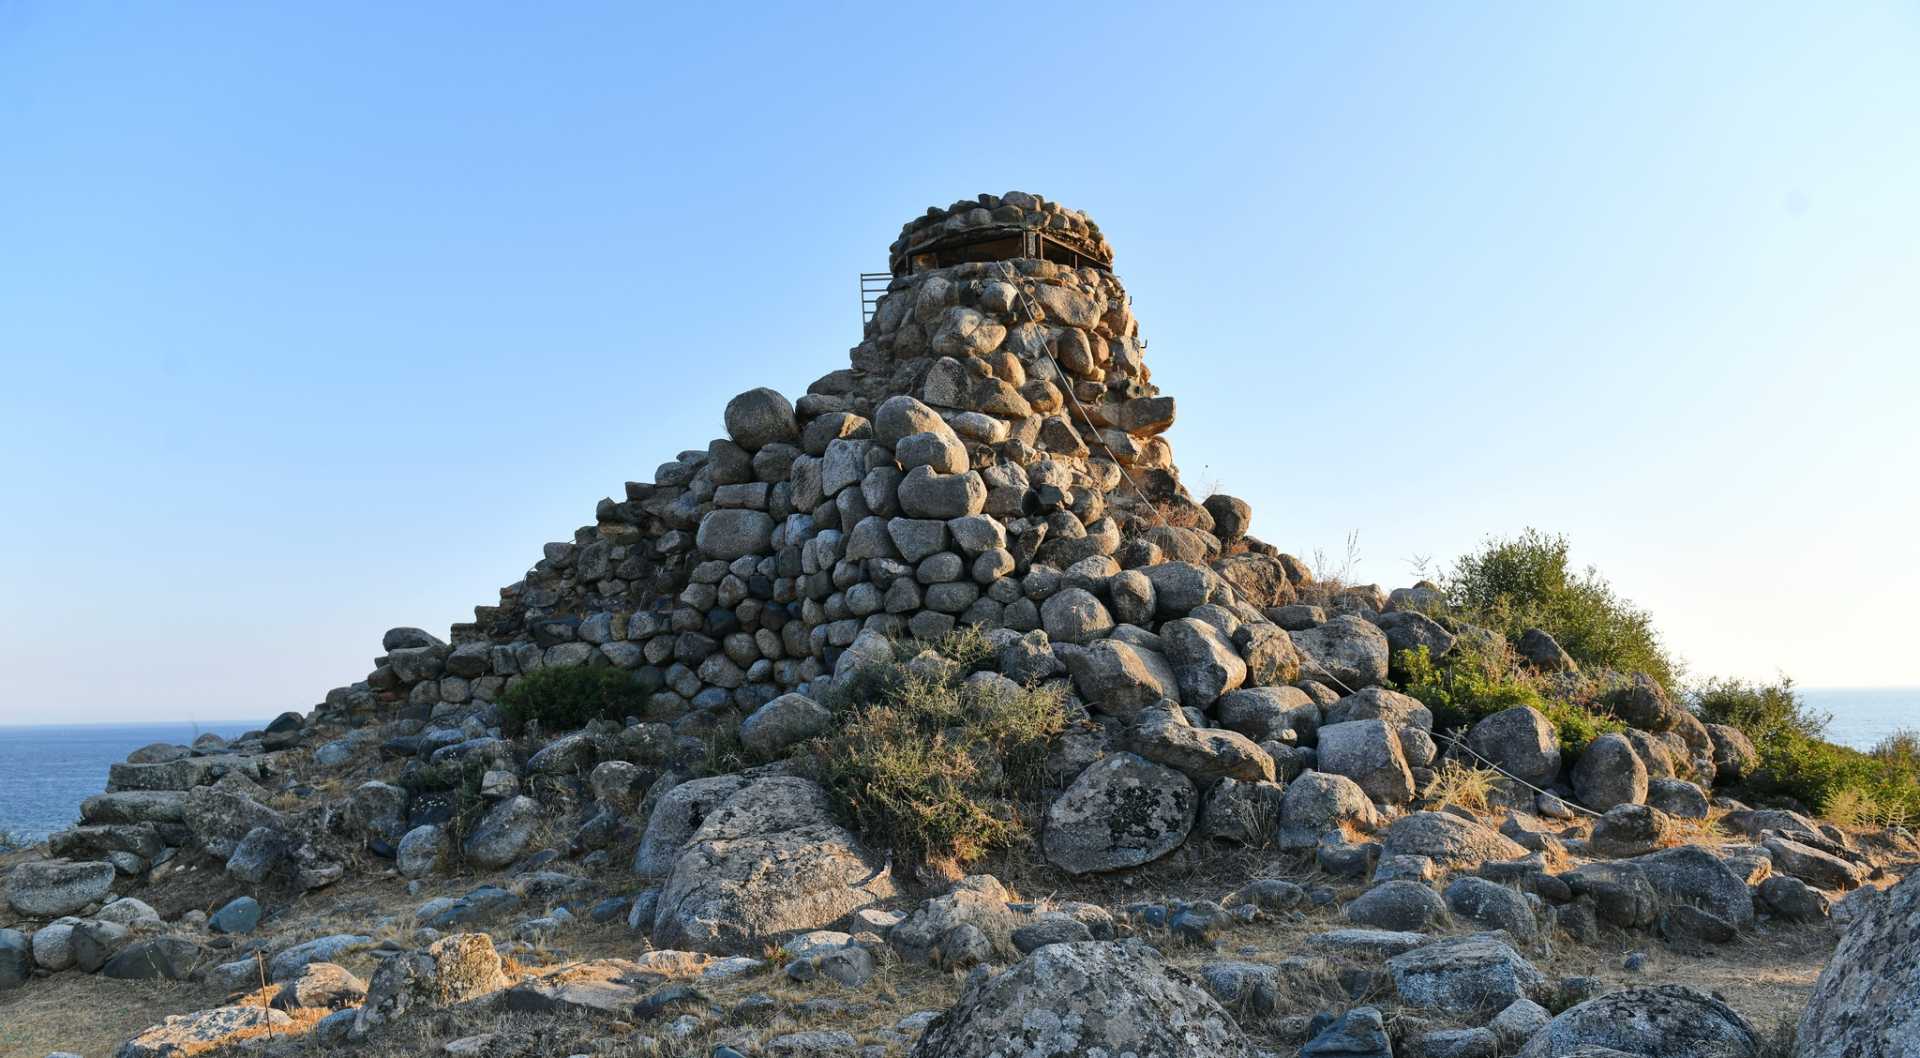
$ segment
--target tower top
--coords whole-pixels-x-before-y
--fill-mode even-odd
[[[1001,195],[985,194],[944,207],[930,207],[926,214],[904,225],[900,236],[888,249],[891,273],[897,277],[962,263],[1027,258],[1042,259],[1070,266],[1112,270],[1112,248],[1088,215],[1026,192],[1011,191]]]

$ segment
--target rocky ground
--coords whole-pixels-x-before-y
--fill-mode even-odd
[[[1234,497],[1188,495],[1164,437],[1175,407],[1155,386],[1105,239],[1084,215],[1020,192],[959,202],[909,223],[891,252],[896,276],[850,360],[797,401],[752,389],[727,405],[725,434],[628,487],[445,640],[416,628],[391,629],[369,675],[239,740],[141,748],[47,845],[0,859],[0,1055],[144,1058],[237,1054],[712,1056],[1285,1056],[1742,1058],[1920,1056],[1920,882],[1900,882],[1920,859],[1909,831],[1843,829],[1746,796],[1757,753],[1739,730],[1703,723],[1646,674],[1584,670],[1542,629],[1508,637],[1445,612],[1435,587],[1346,586],[1250,535],[1252,510]],[[1520,704],[1447,731],[1394,674],[1403,659],[1474,654],[1555,688],[1554,715]],[[888,687],[909,687],[935,725],[830,775],[813,749],[874,718]],[[969,731],[1019,708],[1042,762],[1000,759]],[[979,260],[985,240],[1030,248],[1041,231],[1071,259]],[[944,850],[878,824],[881,797],[946,837]]]

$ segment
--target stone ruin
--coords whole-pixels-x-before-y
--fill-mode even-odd
[[[893,274],[846,366],[823,375],[795,402],[768,388],[741,393],[725,407],[725,435],[660,465],[649,482],[631,482],[568,541],[547,544],[537,564],[443,642],[417,630],[395,630],[366,681],[329,693],[322,717],[352,722],[400,711],[420,718],[498,697],[516,678],[542,667],[608,665],[635,671],[652,695],[652,716],[687,734],[737,722],[787,691],[820,691],[864,633],[932,639],[965,624],[1017,634],[1043,630],[1052,643],[1086,648],[1066,653],[1086,700],[1108,699],[1116,679],[1146,687],[1129,698],[1177,697],[1199,709],[1240,683],[1285,684],[1298,676],[1291,650],[1261,609],[1291,602],[1306,567],[1247,535],[1247,505],[1223,496],[1198,504],[1183,486],[1164,432],[1175,422],[1175,401],[1154,387],[1136,320],[1100,228],[1083,214],[1021,191],[960,201],[909,222],[889,251]],[[1155,651],[1125,647],[1206,605],[1224,611],[1171,650],[1219,654],[1222,687],[1178,692]]]

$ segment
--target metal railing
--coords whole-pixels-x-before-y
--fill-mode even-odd
[[[872,320],[881,296],[885,294],[893,278],[890,272],[880,273],[860,273],[861,316],[863,329]]]

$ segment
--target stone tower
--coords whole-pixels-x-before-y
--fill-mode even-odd
[[[846,367],[824,375],[794,402],[766,388],[741,394],[725,408],[725,434],[660,465],[649,482],[628,482],[623,498],[600,500],[594,523],[547,547],[531,569],[444,641],[414,629],[395,629],[367,680],[328,695],[328,708],[356,715],[397,706],[421,713],[496,699],[511,681],[542,666],[610,665],[635,671],[652,695],[654,718],[694,732],[733,722],[783,692],[815,690],[864,631],[932,639],[962,624],[1022,633],[1043,628],[1042,604],[1062,578],[1100,585],[1120,569],[1183,562],[1212,578],[1189,607],[1235,586],[1251,607],[1291,600],[1286,574],[1272,548],[1246,537],[1244,503],[1196,504],[1181,485],[1164,432],[1174,421],[1174,401],[1154,388],[1126,291],[1111,270],[1112,248],[1084,214],[1018,191],[934,208],[905,226],[889,252],[892,277]],[[1081,643],[1114,627],[1104,612],[1085,630],[1044,629]],[[1121,622],[1156,623],[1111,599]]]

